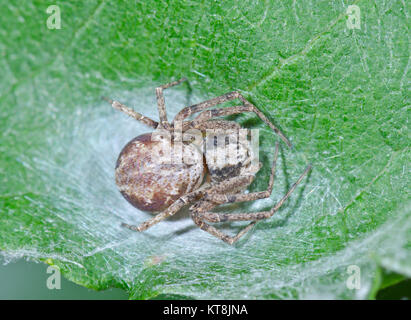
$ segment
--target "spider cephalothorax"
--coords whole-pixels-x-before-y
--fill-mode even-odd
[[[241,139],[241,132],[248,131],[239,127],[235,129],[219,130],[212,130],[208,131],[204,140],[205,149],[203,151],[209,175],[212,182],[217,183],[239,176],[246,173],[251,174],[249,173],[255,174],[259,168],[252,168],[252,166],[255,154],[253,152],[251,145],[247,139]]]
[[[256,200],[270,197],[273,187],[276,163],[279,147],[277,142],[274,157],[268,189],[264,191],[251,193],[242,193],[253,181],[262,164],[255,160],[256,151],[252,149],[246,137],[248,133],[235,122],[214,118],[246,112],[253,112],[278,135],[288,146],[292,146],[287,138],[253,105],[238,92],[232,92],[182,109],[175,117],[172,123],[168,122],[165,109],[163,90],[186,80],[182,79],[156,88],[160,123],[148,118],[132,110],[118,102],[107,99],[113,107],[124,112],[135,119],[155,129],[154,132],[141,135],[130,141],[121,151],[116,164],[116,182],[123,196],[134,206],[144,211],[159,212],[151,219],[138,226],[123,224],[127,228],[137,231],[142,231],[174,214],[187,204],[192,204],[190,211],[193,221],[202,229],[230,244],[236,241],[244,234],[259,220],[271,217],[291,194],[311,168],[310,164],[287,193],[271,210],[262,212],[230,214],[211,212],[219,204]],[[249,225],[232,238],[206,222],[221,222],[224,221],[252,221]],[[215,109],[209,109],[221,103],[238,99],[242,104],[238,106]],[[191,115],[199,113],[193,120],[187,120]]]

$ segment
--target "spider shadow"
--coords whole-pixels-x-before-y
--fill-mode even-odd
[[[192,97],[193,91],[193,89],[189,80],[185,81],[185,84],[187,88],[186,93],[186,106],[190,106],[191,104]]]
[[[257,128],[263,124],[264,128],[269,128],[256,114],[247,112],[249,113],[236,114],[225,117],[228,120],[239,122],[240,121],[242,126],[246,128]],[[256,101],[251,97],[245,97],[246,99],[260,110],[269,120],[273,124],[278,128],[281,132],[286,133],[283,129],[281,125],[272,117],[269,111],[265,108],[261,107],[261,104],[256,103]]]
[[[305,178],[301,184],[299,184],[299,191],[295,197],[296,199],[294,203],[290,202],[290,197],[274,214],[274,215],[288,209],[286,215],[280,220],[270,222],[266,220],[263,220],[259,223],[257,228],[263,230],[270,229],[283,226],[287,223],[289,219],[295,212],[300,206],[303,200],[303,196],[306,188],[310,180],[312,170],[310,170]],[[281,152],[281,157],[283,165],[282,168],[285,179],[285,183],[284,194],[290,189],[291,185],[290,180],[290,176],[287,170],[286,160],[283,152]],[[270,210],[272,206],[266,208],[263,210]],[[282,147],[280,151],[283,151]]]

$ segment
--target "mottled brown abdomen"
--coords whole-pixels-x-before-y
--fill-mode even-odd
[[[172,157],[173,151],[172,146],[169,141],[153,141],[151,132],[139,136],[130,141],[123,149],[120,154],[117,161],[115,174],[116,178],[116,182],[122,195],[134,206],[139,209],[144,211],[157,212],[165,209],[181,196],[196,189],[201,185],[204,175],[204,167],[202,154],[192,145],[185,145],[183,150],[188,157],[191,158],[190,164],[185,164],[184,161],[180,162],[173,161]]]

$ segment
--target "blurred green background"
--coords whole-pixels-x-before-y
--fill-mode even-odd
[[[62,276],[61,279],[61,289],[47,289],[47,278],[51,276],[47,271],[48,265],[41,263],[30,262],[20,259],[18,261],[0,265],[0,299],[60,299],[94,299],[98,300],[103,299],[128,299],[128,295],[124,290],[112,288],[102,291],[98,291],[81,286],[69,281]]]

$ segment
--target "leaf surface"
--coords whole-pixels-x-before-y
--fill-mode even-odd
[[[374,298],[387,270],[408,278],[411,274],[410,134],[409,126],[410,96],[410,4],[404,1],[355,1],[361,12],[361,29],[347,29],[347,3],[339,1],[285,2],[226,1],[215,3],[182,1],[129,3],[104,1],[60,2],[62,29],[47,30],[47,5],[39,1],[8,1],[0,4],[2,19],[0,31],[0,129],[0,248],[6,258],[25,257],[57,265],[68,279],[91,288],[102,289],[114,286],[126,289],[132,298],[150,298],[163,294],[200,298],[252,299],[257,298]],[[154,87],[183,76],[190,78],[190,85],[168,89],[165,95],[169,119],[185,106],[238,89],[285,132],[295,147],[292,151],[282,144],[274,191],[271,198],[234,207],[233,211],[255,211],[269,208],[282,196],[311,161],[313,170],[279,212],[269,220],[259,222],[249,235],[232,247],[195,227],[185,211],[141,234],[120,228],[121,221],[137,224],[150,218],[150,214],[141,212],[130,206],[119,193],[114,181],[114,164],[121,149],[131,138],[150,130],[111,108],[99,98],[103,95],[114,98],[158,121]],[[249,190],[264,190],[267,184],[276,136],[252,114],[235,118],[246,127],[260,129],[260,157],[264,166]],[[349,289],[350,266],[359,266],[361,283],[360,290]],[[238,231],[243,223],[222,225],[229,234]]]

